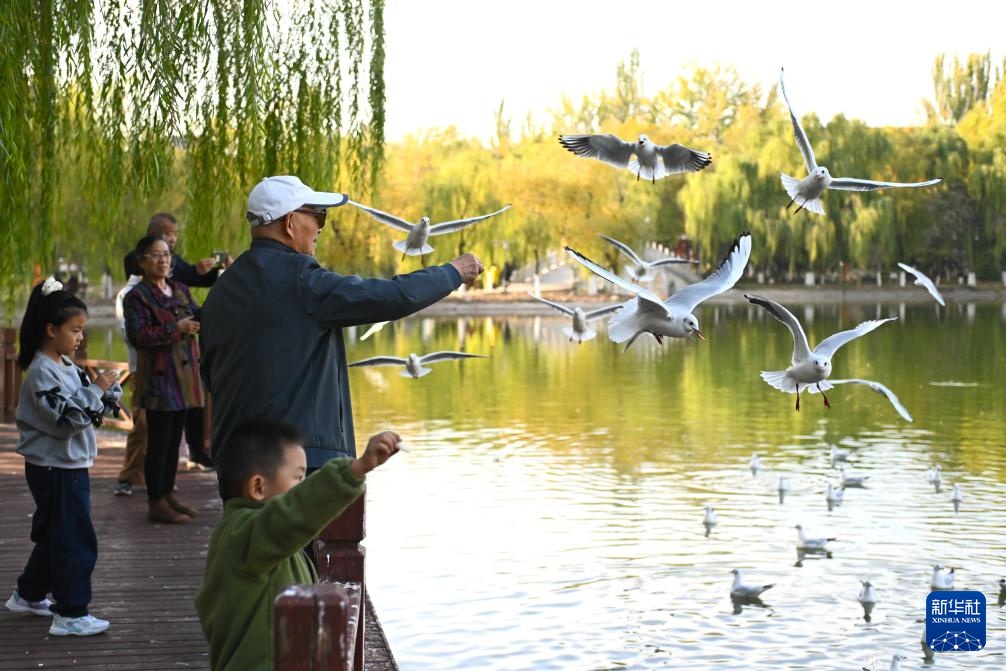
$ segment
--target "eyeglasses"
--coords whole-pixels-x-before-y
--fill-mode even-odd
[[[316,219],[321,227],[324,225],[327,214],[327,209],[299,208],[293,211],[310,215]]]
[[[156,252],[145,254],[146,257],[156,260],[165,259],[170,259],[172,256],[170,252]]]

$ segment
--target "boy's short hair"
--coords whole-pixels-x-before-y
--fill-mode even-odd
[[[265,419],[248,419],[241,422],[235,429],[220,453],[217,466],[220,477],[223,500],[244,497],[244,486],[252,476],[258,474],[269,478],[273,477],[284,460],[285,449],[291,445],[301,445],[302,441],[299,432],[291,425],[283,422]]]

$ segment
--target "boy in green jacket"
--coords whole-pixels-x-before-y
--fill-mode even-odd
[[[273,669],[274,600],[287,586],[317,582],[317,575],[301,550],[364,491],[364,476],[399,451],[400,436],[387,430],[371,437],[363,455],[355,459],[345,458],[333,459],[306,478],[307,460],[298,432],[290,425],[268,420],[246,420],[233,432],[218,464],[225,501],[223,517],[211,537],[203,582],[194,602],[210,647],[211,668],[215,671],[264,671]]]

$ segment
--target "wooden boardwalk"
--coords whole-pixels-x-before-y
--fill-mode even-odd
[[[146,498],[143,489],[126,498],[111,495],[124,450],[124,434],[99,430],[100,455],[91,471],[92,516],[98,536],[99,556],[93,579],[92,613],[112,622],[107,633],[93,637],[49,637],[50,618],[11,613],[0,606],[0,670],[66,668],[113,671],[192,669],[209,669],[208,649],[192,602],[202,577],[208,541],[221,513],[214,473],[178,473],[179,496],[199,509],[200,515],[186,525],[157,525],[146,522]],[[0,424],[0,595],[0,604],[7,599],[30,552],[30,517],[35,507],[24,480],[22,458],[13,451],[17,432],[11,424]],[[366,667],[368,671],[398,670],[371,605],[367,610]]]

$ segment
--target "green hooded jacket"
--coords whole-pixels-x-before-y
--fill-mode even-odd
[[[350,458],[332,460],[284,494],[261,503],[243,497],[225,502],[222,520],[211,536],[203,582],[195,597],[195,605],[210,648],[211,668],[215,671],[264,671],[273,669],[274,601],[283,590],[291,585],[316,583],[318,577],[302,552],[303,548],[364,491],[364,481],[356,478],[349,470]]]

